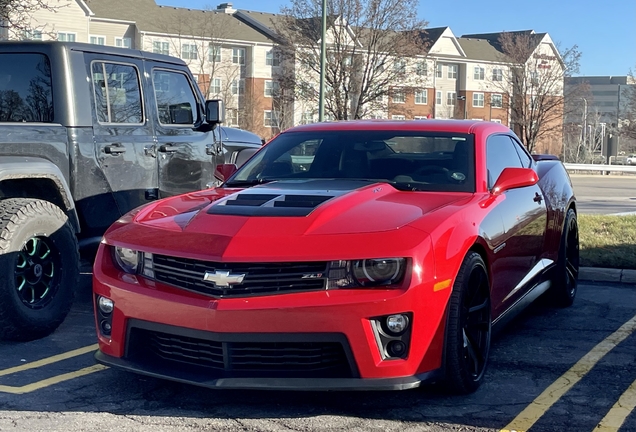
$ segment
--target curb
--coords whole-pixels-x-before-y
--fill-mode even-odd
[[[636,270],[621,269],[603,268],[581,267],[579,273],[579,280],[582,281],[604,282],[619,283],[632,284],[636,285]]]

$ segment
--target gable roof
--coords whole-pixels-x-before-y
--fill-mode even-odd
[[[484,39],[475,39],[464,37],[463,36],[457,40],[469,59],[479,60],[493,62],[505,62],[507,58],[504,53],[497,49],[495,45],[491,41]]]
[[[500,41],[500,37],[504,34],[510,34],[514,36],[523,36],[525,35],[530,36],[530,40],[534,45],[533,49],[539,45],[547,33],[535,33],[534,30],[522,30],[518,31],[506,31],[490,33],[469,34],[463,35],[458,39],[486,40],[496,51],[503,53]]]
[[[186,36],[212,37],[219,39],[239,40],[251,42],[272,43],[271,38],[234,17],[234,15],[222,12],[157,5],[154,0],[85,0],[87,4],[94,13],[94,19],[103,18],[134,22],[139,31],[172,34],[180,34]]]

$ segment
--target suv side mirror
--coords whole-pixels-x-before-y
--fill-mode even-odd
[[[215,177],[223,182],[230,178],[238,169],[236,164],[217,164],[215,172]]]
[[[516,168],[510,167],[503,170],[492,189],[492,195],[498,195],[506,191],[511,189],[531,186],[536,184],[539,180],[535,171],[530,168]]]
[[[206,122],[214,125],[219,124],[224,122],[225,118],[225,111],[223,102],[220,100],[214,99],[216,100],[207,100],[205,104],[206,118]]]

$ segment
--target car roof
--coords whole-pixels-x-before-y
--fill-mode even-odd
[[[466,120],[390,120],[375,119],[377,120],[360,120],[325,122],[315,123],[293,127],[284,131],[284,133],[317,131],[352,131],[375,130],[379,131],[388,130],[418,131],[431,132],[445,132],[469,134],[477,132],[486,133],[494,133],[499,132],[508,133],[512,133],[509,128],[500,124],[486,121]]]

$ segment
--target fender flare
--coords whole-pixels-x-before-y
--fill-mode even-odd
[[[0,156],[0,182],[9,180],[32,179],[45,179],[50,180],[56,185],[65,206],[64,210],[67,214],[72,225],[76,232],[80,232],[80,225],[78,216],[75,208],[75,204],[65,177],[59,168],[49,160],[43,158],[28,156],[29,157],[11,156]]]

